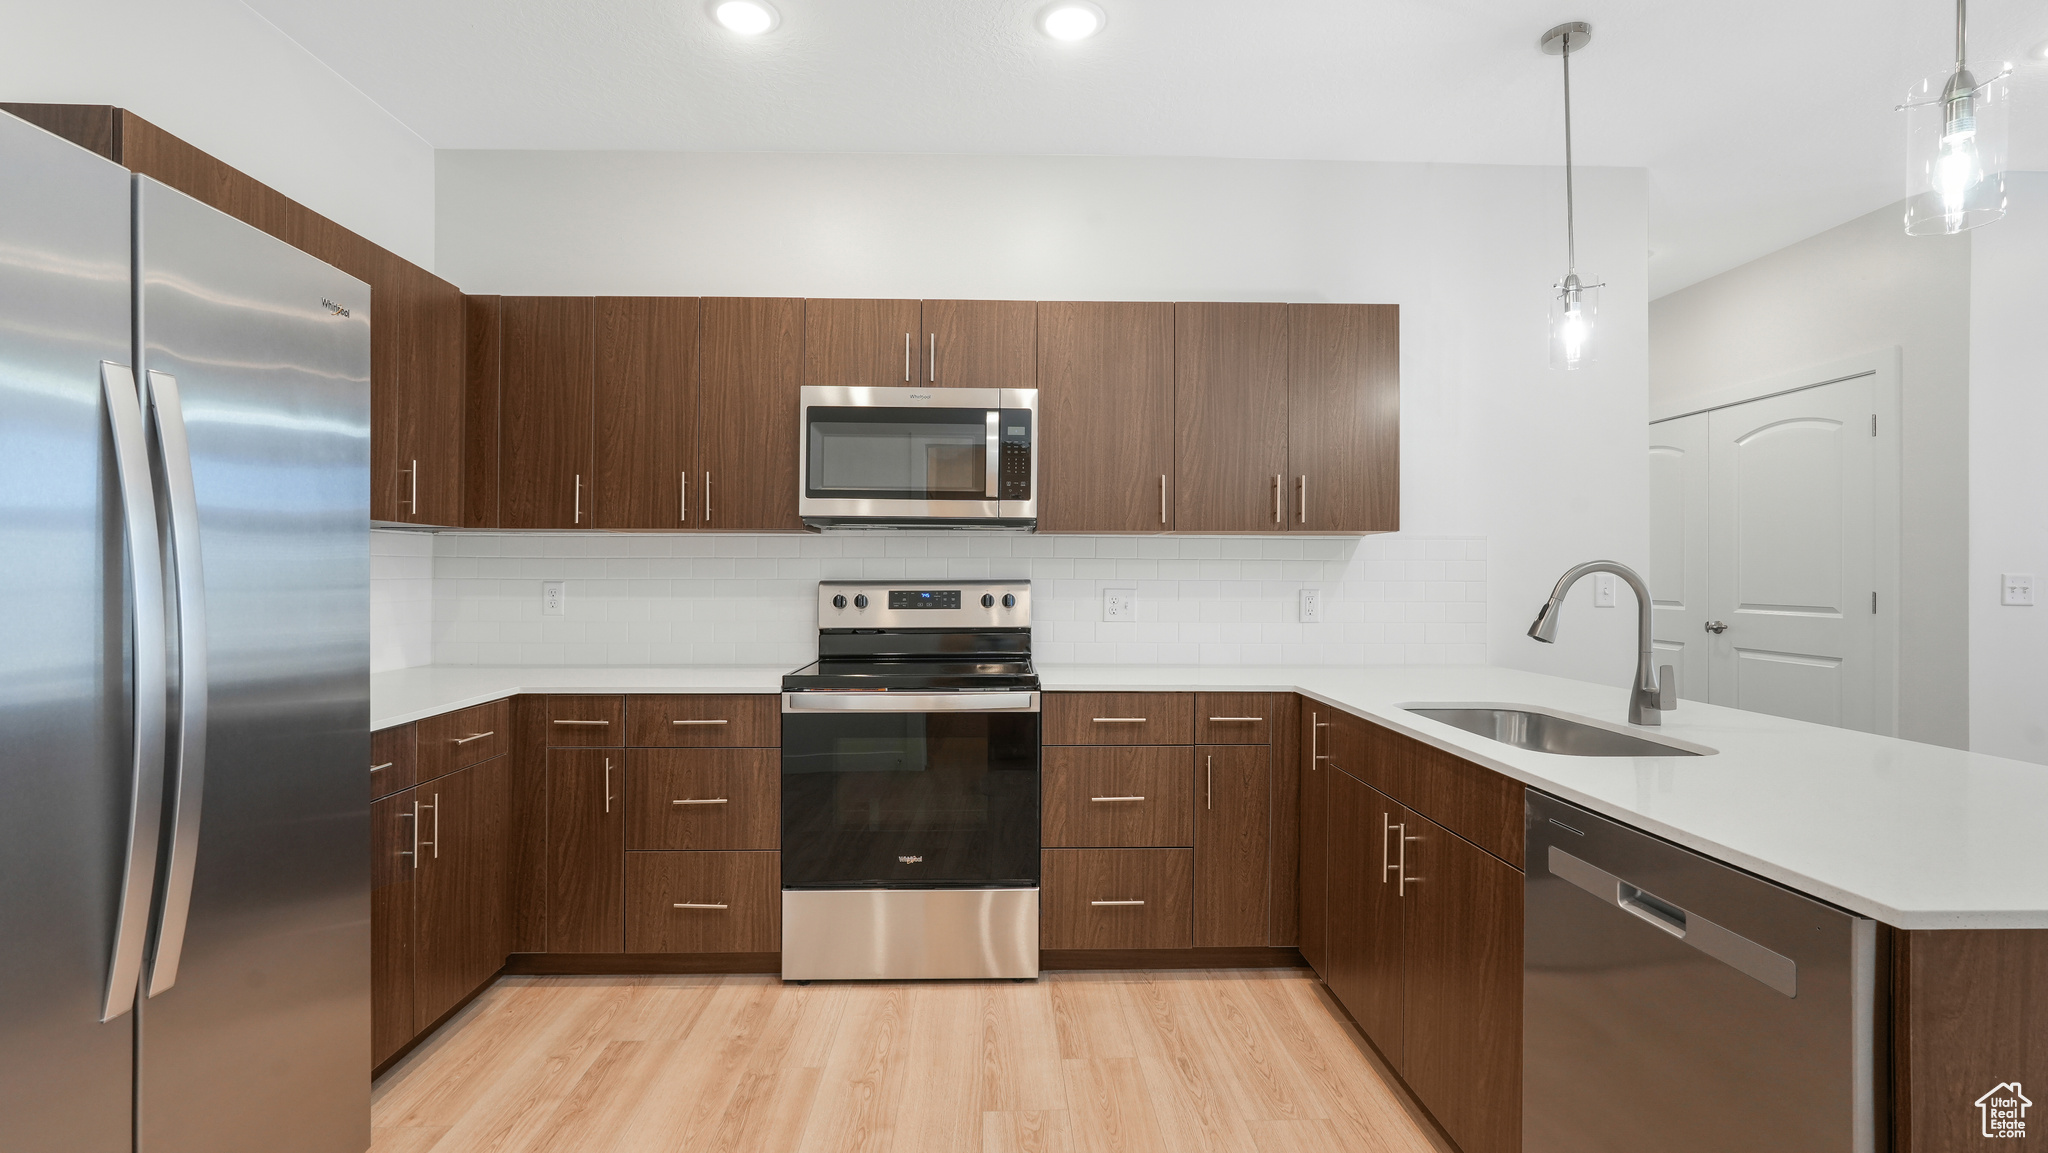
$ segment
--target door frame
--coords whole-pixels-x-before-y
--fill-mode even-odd
[[[1878,600],[1873,648],[1874,729],[1879,735],[1896,736],[1898,720],[1900,569],[1901,564],[1902,392],[1902,350],[1896,345],[1693,395],[1677,401],[1652,401],[1650,425],[1865,377],[1873,377],[1873,405],[1878,426],[1873,447],[1873,579]]]

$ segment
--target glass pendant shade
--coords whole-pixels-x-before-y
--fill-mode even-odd
[[[1953,234],[2000,219],[2006,211],[2007,128],[2010,103],[2008,75],[2002,73],[1981,84],[1966,70],[1932,76],[1914,86],[1902,108],[1908,119],[1908,155],[1905,226],[1910,235]]]
[[[1594,361],[1597,348],[1597,314],[1601,284],[1585,285],[1575,273],[1553,288],[1550,313],[1550,364],[1555,369],[1573,370]]]

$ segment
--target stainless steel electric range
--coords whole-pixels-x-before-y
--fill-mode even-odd
[[[819,661],[783,677],[781,780],[784,979],[1031,978],[1039,974],[1040,780],[1040,684],[1031,662],[1030,587],[1027,581],[827,581],[818,588]]]

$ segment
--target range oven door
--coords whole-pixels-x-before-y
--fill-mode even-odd
[[[801,890],[1031,888],[1040,877],[1040,714],[1038,692],[879,693],[785,692],[782,717],[781,786],[783,888]]]
[[[799,512],[806,524],[821,528],[885,527],[912,524],[922,527],[1032,528],[1036,521],[1037,390],[868,388],[806,386],[801,389],[803,439],[799,465]]]

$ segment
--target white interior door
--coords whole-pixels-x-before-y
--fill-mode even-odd
[[[1711,589],[1708,620],[1727,624],[1725,633],[1711,634],[1713,703],[1873,732],[1877,726],[1876,617],[1874,379],[1867,376],[1714,410],[1710,417]]]
[[[1654,606],[1654,645],[1659,663],[1676,667],[1679,695],[1684,699],[1711,701],[1711,635],[1705,632],[1710,594],[1710,413],[1699,413],[1651,425],[1649,451],[1650,563],[1646,576]]]

